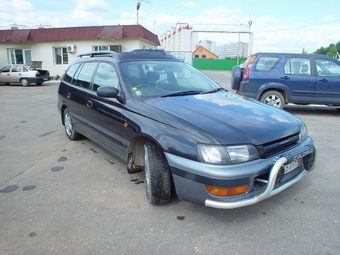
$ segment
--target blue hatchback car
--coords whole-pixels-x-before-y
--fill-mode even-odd
[[[236,208],[257,203],[282,191],[298,181],[306,174],[316,167],[317,150],[303,121],[285,111],[271,107],[251,99],[241,97],[224,89],[205,75],[176,57],[161,50],[136,50],[131,52],[95,52],[80,54],[63,75],[58,90],[58,106],[61,122],[65,127],[66,135],[70,140],[75,140],[83,136],[87,137],[123,160],[127,166],[127,172],[131,174],[144,170],[146,186],[146,197],[152,205],[168,203],[172,193],[176,193],[179,199],[206,205],[211,207],[227,209]]]
[[[288,103],[301,104],[312,104],[336,106],[340,106],[340,62],[336,59],[324,55],[302,54],[276,53],[257,53],[252,55],[240,66],[234,66],[232,73],[232,89],[237,91],[238,94],[258,100],[281,109]]]

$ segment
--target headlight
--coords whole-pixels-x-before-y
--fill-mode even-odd
[[[259,156],[257,149],[254,146],[250,145],[243,145],[241,146],[228,146],[227,149],[229,156],[231,160],[231,164],[235,164],[244,162],[251,161],[260,157]]]
[[[212,164],[227,165],[240,163],[250,161],[259,158],[258,152],[254,146],[250,145],[226,146],[218,146],[214,145],[198,144],[197,147],[197,154],[199,161],[206,163]]]
[[[301,142],[305,140],[308,136],[308,131],[306,126],[303,122],[302,128],[301,126],[301,130],[299,136],[299,142]]]

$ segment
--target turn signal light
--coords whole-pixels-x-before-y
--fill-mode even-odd
[[[226,197],[238,195],[246,193],[248,191],[249,185],[242,185],[244,186],[239,186],[230,188],[226,188],[210,186],[206,186],[206,189],[208,193],[214,196],[222,197]]]

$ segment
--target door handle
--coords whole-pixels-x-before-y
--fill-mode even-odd
[[[69,100],[71,97],[71,93],[68,92],[66,96]]]
[[[321,82],[327,82],[328,80],[324,78],[319,80]]]
[[[287,76],[283,76],[285,77],[280,77],[280,79],[286,80],[291,79]]]
[[[93,106],[93,102],[89,100],[87,102],[87,107],[92,108]]]

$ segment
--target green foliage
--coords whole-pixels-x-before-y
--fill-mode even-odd
[[[327,55],[333,57],[338,58],[338,54],[340,54],[340,40],[339,42],[335,44],[331,44],[327,47],[321,47],[321,48],[316,50],[314,53],[317,54]]]

